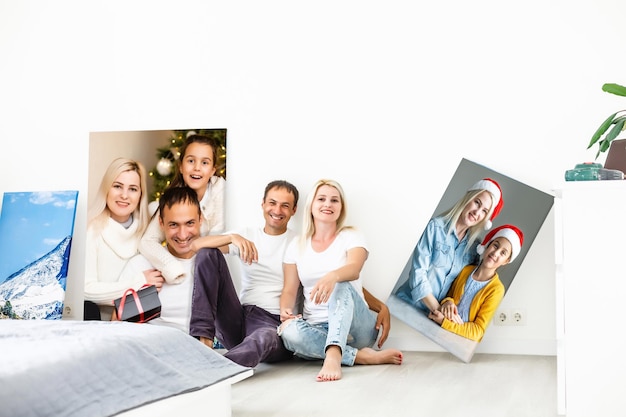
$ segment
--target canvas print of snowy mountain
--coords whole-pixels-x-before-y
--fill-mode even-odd
[[[53,192],[14,192],[4,193],[0,218],[0,318],[9,319],[62,319],[71,244],[73,233],[78,191],[55,191]]]

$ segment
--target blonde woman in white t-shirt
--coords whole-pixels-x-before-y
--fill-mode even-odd
[[[308,195],[303,217],[303,232],[299,239],[292,241],[286,251],[283,264],[285,282],[280,301],[281,324],[279,332],[287,349],[304,359],[316,360],[323,359],[323,365],[316,379],[320,381],[331,381],[340,379],[342,375],[341,365],[351,366],[355,364],[402,364],[402,353],[395,349],[376,350],[372,348],[376,342],[381,325],[380,315],[389,315],[386,306],[362,288],[360,273],[369,253],[363,235],[352,227],[345,226],[346,208],[344,193],[340,184],[332,180],[319,180]],[[295,315],[294,310],[298,289],[302,283],[305,298],[302,315]],[[388,333],[388,319],[384,326],[384,339]],[[384,340],[382,336],[377,346],[382,347]]]

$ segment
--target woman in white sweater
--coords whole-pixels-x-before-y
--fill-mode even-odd
[[[98,319],[93,303],[99,306],[104,319],[113,312],[113,300],[122,296],[125,290],[129,288],[138,289],[146,283],[155,284],[159,289],[163,281],[159,271],[153,270],[144,271],[128,281],[120,282],[120,273],[129,259],[138,253],[138,244],[147,226],[149,219],[147,204],[146,171],[142,164],[136,161],[124,158],[117,158],[111,162],[104,175],[96,195],[89,209],[86,245],[86,261],[84,294],[85,300],[85,319]]]

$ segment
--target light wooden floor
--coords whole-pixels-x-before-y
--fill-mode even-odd
[[[232,417],[304,416],[415,417],[557,417],[556,358],[552,356],[533,356],[476,354],[468,365],[446,352],[404,352],[404,363],[400,365],[385,365],[344,367],[342,380],[322,383],[314,381],[322,362],[311,362],[295,359],[291,362],[276,364],[262,364],[257,367],[253,376],[232,386]]]

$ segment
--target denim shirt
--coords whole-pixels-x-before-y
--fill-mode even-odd
[[[409,280],[398,289],[397,296],[418,308],[428,313],[428,307],[420,300],[431,293],[438,301],[444,299],[452,283],[465,265],[478,263],[478,256],[476,250],[478,242],[474,242],[471,249],[465,250],[468,242],[467,233],[460,242],[454,229],[448,234],[445,221],[442,217],[435,217],[429,221],[425,230],[414,249],[412,260],[412,267],[409,272]]]

